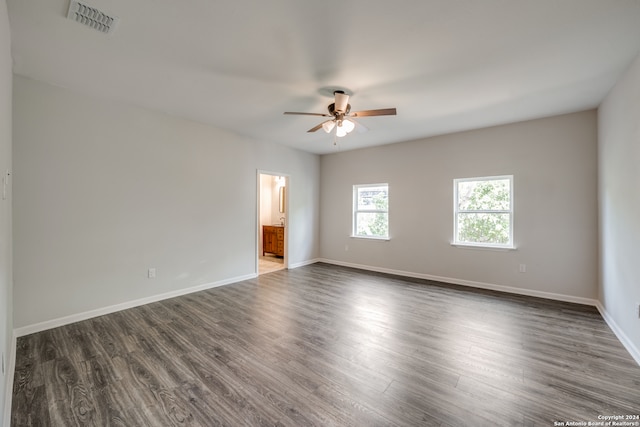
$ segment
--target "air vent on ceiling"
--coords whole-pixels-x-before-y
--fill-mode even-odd
[[[95,8],[75,0],[71,0],[70,3],[67,17],[73,20],[103,33],[110,34],[114,31],[119,19],[116,17],[110,16],[103,12]]]

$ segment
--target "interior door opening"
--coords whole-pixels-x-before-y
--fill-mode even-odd
[[[257,223],[258,227],[257,269],[259,275],[287,268],[287,257],[288,249],[287,245],[288,229],[288,205],[287,194],[289,177],[285,175],[269,172],[258,172],[258,214]]]

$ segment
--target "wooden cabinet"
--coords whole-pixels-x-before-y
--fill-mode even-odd
[[[284,256],[284,226],[263,226],[263,257],[267,253],[272,253],[278,256]]]

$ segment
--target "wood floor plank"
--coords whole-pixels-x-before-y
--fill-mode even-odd
[[[598,415],[640,414],[640,369],[593,307],[369,272],[318,263],[292,270],[281,270],[238,283],[149,304],[19,338],[17,342],[11,419],[13,426],[361,426],[458,426],[463,425],[548,426],[557,421],[597,421]]]
[[[197,353],[190,353],[182,356],[183,360],[197,373],[201,380],[216,399],[219,404],[219,412],[211,415],[216,418],[220,416],[231,425],[253,425],[260,426],[279,421],[284,415],[273,405],[269,402],[264,400],[262,396],[249,393],[243,387],[243,380],[237,377],[233,370],[224,365],[211,364],[206,357]]]

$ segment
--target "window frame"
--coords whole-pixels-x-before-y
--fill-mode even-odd
[[[351,237],[354,238],[376,240],[390,240],[389,219],[389,208],[390,198],[389,183],[377,183],[375,184],[357,184],[352,186],[352,222]],[[361,235],[357,234],[357,227],[358,223],[357,218],[359,213],[386,213],[387,217],[387,236],[375,236]],[[372,209],[360,210],[358,208],[358,189],[367,188],[384,187],[386,187],[387,195],[387,210]]]
[[[453,180],[454,193],[453,202],[453,238],[452,245],[457,246],[482,248],[497,249],[515,249],[514,238],[514,175],[497,175],[493,176],[462,178],[457,178]],[[461,213],[477,213],[500,214],[509,214],[509,242],[505,244],[497,243],[471,242],[458,241],[458,215]],[[509,181],[509,210],[492,209],[470,210],[459,210],[458,193],[458,185],[460,182],[489,181],[506,180],[505,179]]]

